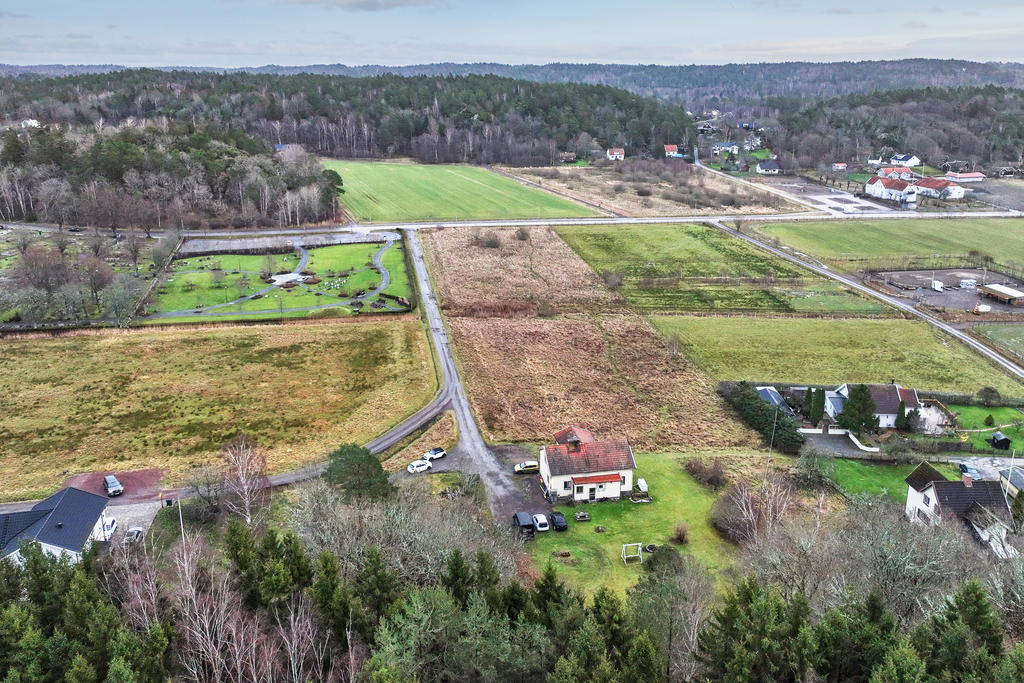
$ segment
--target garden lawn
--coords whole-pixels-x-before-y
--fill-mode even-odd
[[[432,356],[425,331],[418,320],[401,321],[379,319],[364,323],[303,322],[269,326],[228,326],[196,329],[156,328],[50,338],[8,339],[0,349],[0,480],[4,481],[0,499],[39,498],[59,488],[68,474],[105,470],[120,471],[156,467],[168,470],[163,485],[179,485],[190,468],[218,461],[220,445],[240,433],[250,433],[268,452],[269,470],[279,472],[320,460],[340,443],[369,441],[426,404],[437,390]]]
[[[907,485],[904,480],[917,465],[910,464],[879,463],[836,458],[834,462],[835,468],[832,479],[848,494],[886,495],[894,501],[902,503],[906,500]],[[959,479],[959,472],[957,466],[946,463],[934,463],[934,467],[951,480]]]
[[[903,385],[928,390],[974,393],[984,386],[993,386],[1006,396],[1024,397],[1024,386],[999,371],[956,341],[933,329],[925,323],[902,320],[873,320],[779,319],[768,321],[759,318],[724,317],[652,316],[652,323],[667,336],[677,335],[687,356],[715,379],[838,385],[845,382],[886,383],[894,378]]]
[[[609,278],[621,278],[621,295],[641,312],[772,311],[787,313],[809,313],[832,312],[859,315],[877,315],[889,313],[889,309],[762,251],[715,228],[701,225],[679,225],[569,226],[558,228],[557,232],[595,271]]]
[[[996,428],[1010,438],[1016,447],[1024,443],[1024,427],[1011,425],[1024,422],[1024,414],[1019,409],[1011,407],[990,408],[982,406],[948,405],[949,409],[957,414],[957,425],[960,430],[985,430],[983,431],[961,431],[961,437],[967,437],[967,441],[983,451],[996,453],[989,443],[984,442],[986,438],[990,438]],[[994,427],[985,426],[985,420],[990,414],[993,418]]]
[[[496,219],[578,217],[599,215],[591,209],[553,194],[530,188],[516,181],[479,167],[460,165],[420,165],[411,163],[322,160],[325,167],[336,171],[342,176],[345,190],[340,199],[347,209],[357,220],[371,222],[436,220],[445,219]]]
[[[635,559],[626,567],[621,558],[622,543],[666,544],[679,521],[689,524],[690,540],[686,546],[678,546],[682,552],[692,554],[710,569],[720,571],[729,566],[737,552],[734,546],[721,538],[710,523],[710,511],[716,495],[695,481],[682,467],[679,454],[640,454],[635,456],[637,463],[636,475],[647,480],[654,503],[634,504],[627,500],[595,503],[580,508],[557,506],[569,523],[569,531],[537,533],[531,552],[537,569],[541,570],[550,559],[565,579],[590,594],[602,586],[608,586],[621,592],[629,588],[642,573],[641,564]],[[590,513],[592,522],[575,522],[572,516],[576,509],[583,509]],[[567,550],[572,553],[571,558],[553,558],[552,553]],[[599,525],[606,527],[606,533],[595,533],[594,528]]]
[[[775,223],[758,225],[756,229],[762,234],[848,270],[858,270],[870,267],[928,267],[929,259],[966,256],[971,249],[994,257],[996,262],[1024,266],[1024,219],[927,219]]]

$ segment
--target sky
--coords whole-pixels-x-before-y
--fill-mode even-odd
[[[829,0],[358,0],[0,0],[0,62],[14,64],[121,64],[131,66],[203,66],[230,67],[327,63],[400,65],[448,61],[457,62],[545,63],[554,61],[616,63],[709,64],[802,60],[829,61],[923,57],[1024,62],[1024,2],[1020,0],[981,0],[946,4],[891,0],[876,3]]]

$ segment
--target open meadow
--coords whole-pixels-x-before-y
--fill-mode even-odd
[[[1017,356],[1024,358],[1024,324],[1014,324],[1001,324],[981,325],[970,328],[971,331],[985,338],[989,341]]]
[[[541,218],[596,216],[596,212],[582,205],[543,191],[532,188],[483,168],[465,165],[426,165],[398,162],[341,161],[324,159],[323,164],[328,169],[337,171],[343,178],[345,191],[339,199],[356,220],[368,222],[486,219]]]
[[[1024,386],[998,370],[960,344],[922,322],[860,319],[833,320],[817,319],[771,319],[740,317],[653,316],[651,322],[669,338],[677,337],[684,352],[703,370],[716,379],[791,383],[838,384],[845,382],[868,382],[885,383],[894,378],[901,384],[921,389],[974,393],[984,386],[993,386],[1006,396],[1024,397]]]
[[[917,464],[902,464],[884,463],[838,458],[833,461],[835,468],[831,479],[848,495],[883,495],[897,503],[905,503],[907,495],[907,485],[904,480],[915,468]],[[950,480],[956,480],[960,478],[958,467],[954,464],[933,462],[933,466]]]
[[[558,228],[558,234],[597,272],[640,312],[768,311],[797,314],[834,312],[850,315],[884,315],[890,311],[886,307],[763,251],[716,228],[695,224],[659,225],[566,226]]]
[[[844,270],[856,271],[873,268],[898,269],[938,267],[966,257],[972,252],[992,257],[995,262],[1024,269],[1024,219],[971,219],[858,220],[854,221],[765,223],[749,228],[767,237],[807,253]]]
[[[731,418],[713,383],[682,356],[671,352],[664,339],[641,317],[632,312],[555,233],[544,227],[521,232],[511,229],[493,231],[499,245],[491,248],[469,240],[465,231],[439,230],[423,234],[424,245],[472,405],[485,437],[492,442],[539,442],[568,423],[581,423],[606,437],[625,436],[638,448],[663,449],[681,444],[689,447],[748,444],[758,438]]]
[[[240,433],[249,433],[267,450],[270,471],[282,471],[322,459],[329,450],[344,442],[364,443],[426,404],[437,390],[432,355],[420,321],[375,320],[370,322],[301,322],[288,325],[116,331],[49,337],[7,338],[0,349],[0,477],[5,482],[0,497],[7,500],[41,497],[60,487],[68,474],[100,470],[165,469],[164,485],[180,483],[191,467],[216,461],[221,444]]]
[[[1024,414],[1020,409],[1012,407],[991,407],[968,405],[948,405],[949,409],[957,414],[957,425],[961,438],[983,452],[992,450],[992,446],[984,440],[991,438],[993,432],[998,429],[1012,440],[1015,448],[1024,443]],[[988,416],[992,417],[993,426],[986,425],[985,421]]]
[[[742,213],[747,214],[767,214],[795,208],[777,195],[757,190],[710,173],[680,160],[633,160],[584,166],[519,168],[503,169],[529,181],[625,216],[676,216]]]

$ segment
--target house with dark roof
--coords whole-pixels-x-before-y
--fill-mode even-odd
[[[600,500],[615,500],[632,492],[636,464],[631,447],[626,439],[599,442],[590,431],[578,426],[569,426],[554,434],[555,444],[541,447],[539,454],[539,468],[542,485],[549,500],[571,500],[575,502],[592,502]]]
[[[19,561],[21,548],[24,543],[38,543],[46,554],[54,556],[65,556],[75,562],[79,561],[92,542],[109,540],[104,513],[108,498],[70,487],[61,490],[25,511],[0,514],[0,559],[9,558]]]
[[[715,156],[719,156],[723,154],[728,154],[737,155],[740,151],[740,146],[734,142],[722,141],[713,143],[711,147],[712,155]]]
[[[771,386],[759,386],[755,388],[762,399],[776,407],[782,412],[791,416],[795,416],[795,413],[775,387]]]
[[[756,164],[755,171],[757,174],[768,175],[778,175],[780,171],[780,165],[775,161],[765,160],[767,161],[760,161]]]
[[[912,167],[921,166],[922,160],[915,155],[907,153],[903,154],[897,154],[891,157],[890,162],[893,166]]]
[[[922,463],[905,478],[908,488],[905,513],[912,522],[927,524],[939,523],[944,519],[958,519],[970,529],[977,540],[999,557],[1004,559],[1017,556],[1017,551],[1009,542],[1011,531],[1009,509],[1001,481],[975,481],[965,474],[960,481],[950,481],[940,472],[927,463]]]
[[[866,384],[875,405],[874,415],[878,420],[879,428],[894,428],[897,416],[900,402],[904,403],[905,413],[909,413],[913,410],[920,410],[922,405],[916,390],[905,388],[893,382],[889,384]],[[851,388],[856,384],[845,383],[833,391],[826,391],[825,398],[825,413],[835,420],[842,412],[849,397]]]

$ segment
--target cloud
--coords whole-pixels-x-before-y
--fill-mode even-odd
[[[328,8],[334,8],[346,10],[375,12],[389,10],[404,7],[434,5],[442,4],[436,0],[284,0],[288,4],[297,4],[316,5]]]
[[[851,15],[854,13],[851,9],[844,7],[833,7],[825,11],[826,14],[837,15]]]

